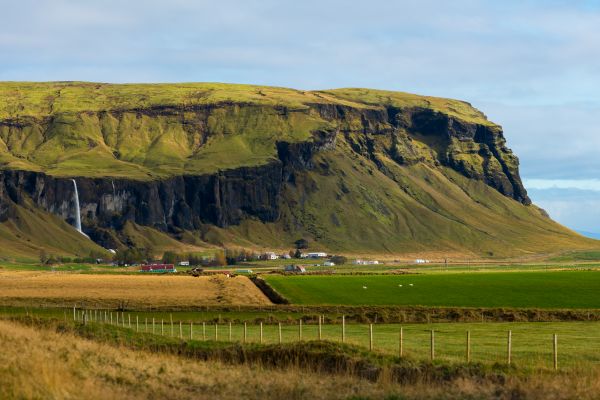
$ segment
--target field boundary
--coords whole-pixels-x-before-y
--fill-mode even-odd
[[[270,285],[265,280],[257,276],[253,276],[249,278],[260,291],[274,304],[290,304],[290,301],[282,295]]]
[[[247,316],[240,316],[230,319],[231,322],[286,322],[301,316],[308,322],[316,323],[321,316],[323,323],[341,322],[343,315],[348,322],[361,323],[431,323],[454,322],[537,322],[600,321],[600,309],[540,309],[476,308],[405,306],[321,306],[311,305],[305,306],[286,304],[260,305],[200,305],[191,307],[171,306],[139,306],[124,302],[110,302],[82,301],[78,300],[51,302],[46,299],[19,298],[13,299],[0,299],[0,307],[11,309],[21,309],[25,311],[64,309],[68,310],[73,308],[102,309],[130,312],[171,312],[208,313],[212,314],[231,312],[241,314],[247,313]],[[292,316],[286,314],[297,314]]]
[[[419,382],[440,383],[462,378],[469,378],[503,380],[508,373],[518,371],[514,366],[496,364],[488,365],[476,362],[466,363],[446,362],[442,360],[428,361],[388,355],[368,351],[359,346],[323,340],[316,340],[277,344],[266,344],[231,342],[219,342],[211,340],[188,340],[148,333],[135,332],[130,328],[122,327],[106,323],[82,322],[67,322],[20,316],[9,318],[9,321],[40,329],[48,329],[63,334],[72,334],[90,340],[146,351],[205,361],[218,361],[231,364],[243,364],[258,365],[262,367],[281,369],[293,367],[312,372],[353,376],[375,382],[384,377],[389,381],[406,384]]]

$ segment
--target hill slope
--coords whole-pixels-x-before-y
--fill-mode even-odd
[[[505,255],[596,247],[596,242],[580,236],[548,219],[529,199],[518,174],[518,160],[507,147],[501,129],[466,102],[401,93],[363,89],[311,91],[244,85],[200,84],[119,85],[71,82],[17,83],[0,83],[0,220],[5,225],[14,221],[16,206],[49,212],[71,223],[74,215],[72,178],[77,178],[84,231],[100,244],[109,248],[131,244],[128,226],[144,226],[147,233],[155,229],[178,239],[245,246],[289,247],[299,237],[310,238],[316,247],[345,252],[412,252],[431,251]]]

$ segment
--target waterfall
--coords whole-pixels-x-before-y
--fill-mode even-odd
[[[116,192],[115,187],[114,180],[111,180],[112,187],[113,191],[113,198],[117,197],[116,196]]]
[[[80,208],[77,184],[74,178],[72,180],[74,187],[74,199],[76,211],[75,220],[75,226],[77,230],[81,233],[82,233],[81,220]]]

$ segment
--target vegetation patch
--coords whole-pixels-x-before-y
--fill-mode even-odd
[[[483,307],[580,309],[593,308],[600,308],[600,300],[597,295],[600,288],[600,273],[595,271],[554,271],[550,272],[522,272],[401,275],[345,276],[293,276],[271,275],[265,277],[267,283],[293,303],[297,304],[326,305],[386,305],[444,307]]]

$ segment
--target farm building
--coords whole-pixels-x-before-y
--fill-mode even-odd
[[[180,266],[189,266],[190,264],[190,262],[188,261],[181,261],[177,264]]]
[[[142,265],[139,271],[139,272],[156,273],[172,273],[177,272],[173,264],[145,264],[147,265]]]
[[[314,258],[312,259],[319,258],[323,258],[327,257],[327,253],[323,252],[311,252],[309,253],[304,253],[302,254],[302,258]]]
[[[280,257],[278,255],[273,252],[266,252],[264,255],[264,259],[269,260],[276,260]]]
[[[323,264],[323,265],[328,267],[335,266],[335,263],[331,261],[325,261]]]
[[[305,273],[306,271],[305,267],[301,265],[288,265],[284,267],[285,272],[300,273]]]
[[[414,261],[416,264],[420,264],[429,263],[429,260],[423,259],[417,259]]]
[[[381,263],[377,260],[362,260],[358,259],[354,261],[355,266],[356,265],[377,265]]]

